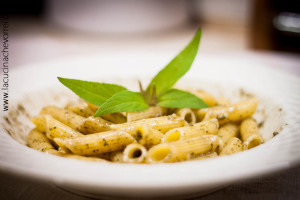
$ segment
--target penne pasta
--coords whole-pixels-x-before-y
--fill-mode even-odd
[[[178,116],[182,118],[190,125],[192,125],[196,123],[196,118],[194,112],[189,108],[180,108],[182,109],[177,109],[175,112]]]
[[[50,149],[46,151],[46,153],[62,157],[71,158],[79,160],[89,161],[96,162],[107,162],[107,160],[96,157],[89,157],[77,155],[65,153],[60,152],[54,149]]]
[[[137,143],[131,143],[133,144],[129,144],[124,150],[123,155],[123,162],[130,163],[142,163],[144,162],[146,158],[147,152],[146,148],[142,145]]]
[[[237,137],[239,132],[238,126],[234,124],[230,123],[228,124],[226,124],[222,126],[219,130],[217,135],[219,136],[222,141],[225,146],[229,140],[234,137]]]
[[[32,118],[31,120],[36,126],[38,130],[45,133],[48,139],[52,140],[55,138],[65,138],[83,136],[81,135],[84,135],[77,131],[58,121],[53,118],[52,116],[48,115],[40,115],[40,116]]]
[[[131,122],[134,121],[148,118],[159,117],[165,114],[167,110],[159,106],[152,106],[147,109],[147,110],[139,112],[134,112],[126,113],[127,118],[127,122]]]
[[[154,145],[161,143],[161,141],[164,135],[159,131],[147,125],[139,125],[135,127],[135,131],[133,135],[133,136],[137,141],[140,144],[148,148],[152,147]]]
[[[218,136],[214,135],[201,135],[201,136],[185,140],[175,141],[177,142],[164,143],[157,145],[153,147],[148,151],[147,160],[149,163],[164,162],[174,162],[181,161],[193,158],[205,153],[217,151],[218,152],[222,150],[222,145]]]
[[[168,163],[189,160],[201,160],[236,153],[254,147],[264,142],[260,134],[257,123],[252,117],[257,108],[258,104],[257,99],[252,96],[247,99],[234,104],[230,103],[227,99],[215,98],[209,94],[201,90],[195,90],[194,94],[202,99],[211,107],[202,109],[178,108],[163,108],[159,106],[150,106],[149,109],[139,112],[123,112],[113,113],[97,117],[93,116],[99,107],[82,100],[76,103],[69,103],[64,109],[54,106],[47,106],[41,109],[40,115],[31,119],[36,127],[30,131],[27,137],[27,143],[29,147],[46,153],[64,157],[97,162],[140,163]]]
[[[241,122],[240,129],[241,138],[243,142],[243,149],[246,150],[254,147],[261,144],[263,141],[262,137],[259,132],[258,124],[256,122],[253,118],[248,118]]]
[[[36,129],[32,129],[29,133],[27,137],[27,140],[28,146],[39,151],[46,151],[50,149],[54,149],[54,146],[50,143],[49,139],[45,136],[45,134],[41,132]]]
[[[174,114],[173,115],[165,116],[154,118],[145,119],[131,122],[122,124],[114,124],[110,125],[110,128],[114,130],[122,130],[127,132],[132,135],[135,133],[135,128],[143,124],[150,126],[150,127],[163,133],[165,133],[169,130],[187,125],[188,125],[186,121],[183,119]]]
[[[93,116],[86,118],[82,117],[76,114],[71,111],[65,109],[61,109],[57,107],[53,106],[46,106],[48,107],[44,107],[40,113],[41,114],[48,114],[50,115],[57,120],[76,130],[77,130],[85,134],[95,133],[98,132],[110,130],[109,126],[107,125],[111,124],[111,123],[99,117],[91,117]]]
[[[89,134],[94,133],[111,130],[111,128],[109,126],[111,123],[105,120],[100,117],[95,117],[91,116],[91,117],[86,118],[83,123],[78,127],[79,131],[85,134]]]
[[[257,99],[255,98],[252,98],[245,100],[232,105],[222,106],[218,106],[209,108],[201,109],[196,112],[197,118],[200,121],[205,121],[213,118],[217,118],[219,122],[220,125],[229,122],[237,122],[241,121],[246,118],[252,116],[256,110],[258,103]]]
[[[108,152],[110,152],[124,149],[128,144],[135,142],[135,140],[132,136],[127,133],[123,131],[105,131],[107,132],[103,132],[91,134],[76,138],[55,138],[54,141],[62,148],[73,153],[73,154],[90,156],[91,155],[96,155]]]
[[[99,106],[97,106],[86,101],[86,103],[88,106],[94,113],[98,110]]]
[[[235,137],[234,137],[230,138],[230,139],[227,144],[220,153],[220,156],[224,155],[228,155],[233,154],[239,152],[243,150],[242,143],[242,142],[239,138]]]
[[[62,109],[55,106],[47,106],[43,108],[40,113],[41,115],[46,114],[50,115],[55,119],[72,128],[76,130],[80,130],[80,127],[85,120],[85,118],[78,115],[66,109]]]
[[[197,160],[214,157],[221,155],[227,155],[252,148],[264,142],[259,132],[257,122],[252,118],[258,106],[258,100],[251,94],[246,92],[241,88],[236,92],[231,89],[235,87],[219,87],[216,93],[227,95],[230,94],[230,99],[216,97],[205,91],[197,89],[192,89],[185,91],[173,87],[182,76],[188,71],[196,56],[201,36],[201,29],[198,29],[190,43],[164,68],[156,74],[145,89],[139,80],[139,92],[126,89],[129,83],[128,81],[126,87],[116,84],[87,81],[69,78],[57,77],[59,82],[75,93],[81,100],[76,103],[69,103],[63,109],[54,105],[42,108],[39,116],[31,118],[36,127],[27,135],[28,146],[46,153],[83,160],[98,161],[110,161],[122,163],[168,163],[189,160]],[[270,117],[263,129],[264,133],[268,136],[273,133],[268,134]],[[22,110],[23,115],[29,116],[32,112],[26,112],[21,104],[16,111]],[[230,103],[235,97],[249,98],[236,103]],[[262,116],[268,114],[267,110],[259,110],[264,112],[255,114],[261,121]],[[65,101],[65,96],[62,101],[53,102],[59,104]],[[48,100],[59,100],[55,97]],[[46,102],[40,102],[37,106],[41,105]],[[10,124],[10,120],[6,118],[7,123]],[[276,114],[276,119],[281,116]],[[8,116],[13,118],[8,112]]]
[[[218,120],[216,119],[213,119],[206,121],[194,124],[195,125],[190,126],[186,126],[178,128],[173,129],[167,132],[163,137],[162,141],[165,142],[170,142],[175,141],[197,137],[201,135],[210,134],[217,134],[219,125],[218,124]]]
[[[78,115],[86,118],[90,116],[93,116],[95,113],[89,106],[86,102],[81,100],[82,101],[75,102],[77,103],[73,102],[66,105],[65,109],[69,110]]]
[[[217,100],[217,104],[218,106],[222,106],[231,105],[232,104],[228,99],[221,97],[223,98],[218,98]]]
[[[126,119],[125,113],[123,113],[117,112],[119,113],[114,113],[103,115],[101,117],[106,120],[116,124],[119,124],[127,122],[127,117]]]
[[[208,106],[213,107],[211,106],[216,106],[217,104],[216,100],[215,99],[212,95],[208,93],[203,90],[199,90],[199,89],[197,90],[191,90],[191,94],[192,93],[196,96],[203,100]]]

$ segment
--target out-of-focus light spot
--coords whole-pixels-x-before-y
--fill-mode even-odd
[[[286,12],[282,12],[274,18],[273,23],[275,27],[279,30],[283,31],[296,33],[300,33],[300,15],[295,13]]]

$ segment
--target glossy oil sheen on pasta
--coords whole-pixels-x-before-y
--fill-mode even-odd
[[[154,106],[145,111],[132,113],[114,113],[99,117],[93,117],[97,107],[82,100],[75,102],[69,102],[64,108],[51,105],[42,108],[39,115],[30,119],[35,126],[29,133],[27,137],[27,145],[36,150],[55,155],[64,157],[96,162],[141,163],[148,163],[177,162],[191,160],[198,160],[233,154],[252,148],[264,142],[259,130],[259,126],[253,117],[258,107],[258,100],[252,95],[238,102],[232,103],[227,99],[217,99],[212,95],[202,90],[193,90],[192,92],[204,100],[210,107],[203,109],[191,109],[187,108],[177,109],[170,109]]]

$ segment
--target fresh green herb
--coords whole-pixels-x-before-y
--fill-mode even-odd
[[[207,105],[201,99],[190,93],[182,90],[174,89],[170,89],[161,95],[158,99],[158,105],[163,106],[161,107],[178,108],[200,108],[207,107]]]
[[[81,98],[87,101],[92,104],[99,106],[103,104],[104,102],[115,94],[126,89],[125,87],[114,84],[102,83],[86,81],[73,79],[70,79],[58,77],[59,81],[64,85],[70,89]]]
[[[94,116],[96,117],[111,113],[122,112],[136,112],[145,110],[152,105],[159,105],[164,107],[177,108],[204,108],[208,106],[199,98],[188,92],[176,89],[172,89],[172,87],[190,68],[196,56],[198,49],[201,36],[201,29],[199,29],[189,44],[164,68],[153,78],[145,92],[140,83],[140,92],[133,92],[126,89],[125,87],[114,84],[92,82],[58,77],[59,81],[80,97],[90,103],[95,105],[100,106]]]
[[[155,88],[156,96],[158,96],[162,94],[172,87],[190,68],[196,56],[198,49],[200,41],[201,35],[201,29],[199,29],[189,44],[164,68],[153,78],[151,82],[148,86],[146,92],[147,96],[151,98],[153,92],[153,88]]]
[[[111,113],[120,112],[134,112],[146,110],[148,107],[148,105],[145,100],[141,93],[126,90],[115,94],[105,102],[101,105],[101,109],[99,108],[95,114],[95,117]]]

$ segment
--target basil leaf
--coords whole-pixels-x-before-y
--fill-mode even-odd
[[[196,109],[205,108],[209,106],[202,100],[193,94],[182,90],[176,89],[170,89],[158,98],[158,105],[163,106],[161,107],[180,108],[198,108]]]
[[[96,117],[111,113],[122,112],[136,112],[145,110],[149,107],[148,106],[142,94],[140,93],[126,90],[115,94],[101,105],[97,111],[94,116]]]
[[[201,29],[199,29],[189,44],[164,68],[153,78],[151,82],[148,86],[146,90],[147,98],[148,102],[152,95],[154,86],[155,87],[156,95],[157,96],[161,95],[163,93],[172,87],[190,68],[195,58],[197,53],[201,35]]]
[[[115,94],[126,89],[125,87],[114,84],[101,83],[95,82],[86,81],[74,79],[70,79],[58,77],[59,81],[64,85],[70,89],[81,98],[92,104],[99,106],[101,105],[108,99]]]

